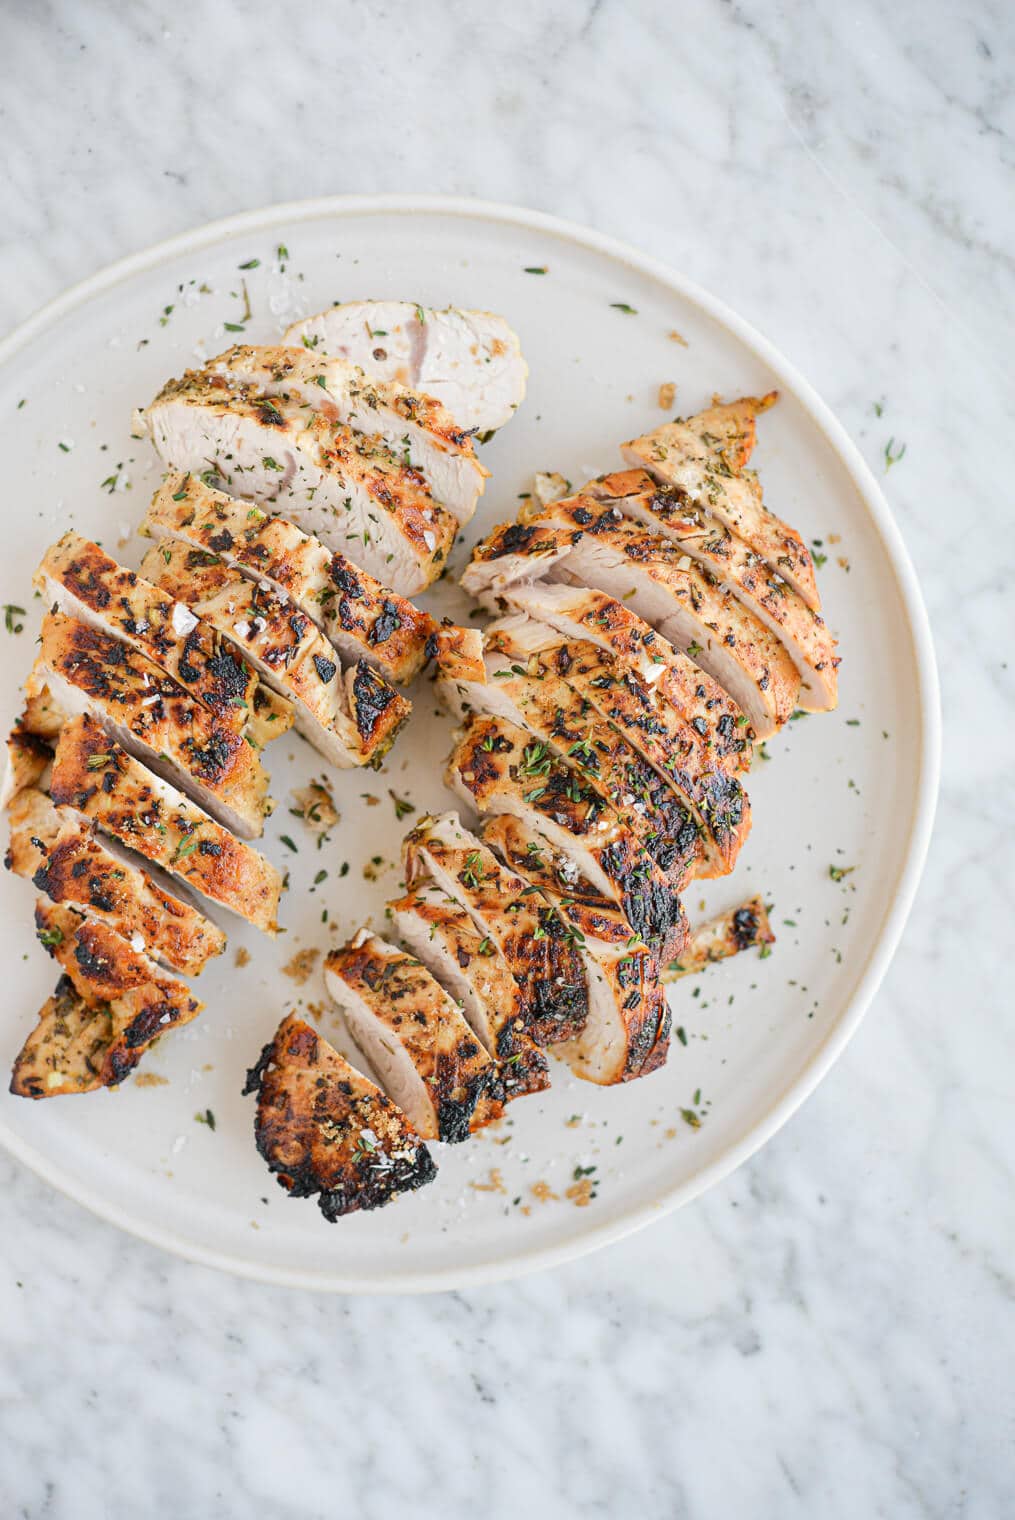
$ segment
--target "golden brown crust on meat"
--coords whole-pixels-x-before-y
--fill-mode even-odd
[[[351,1211],[381,1207],[402,1192],[414,1190],[433,1180],[436,1170],[432,1157],[397,1108],[294,1013],[285,1018],[247,1077],[244,1093],[258,1093],[255,1133],[258,1150],[281,1185],[294,1197],[317,1196],[322,1215],[330,1222]]]
[[[86,715],[67,722],[58,742],[50,789],[55,804],[73,806],[130,847],[185,880],[198,891],[232,909],[268,933],[274,933],[282,880],[270,863],[170,787],[160,782],[107,737],[95,721]]]
[[[726,911],[693,929],[687,945],[678,958],[663,968],[663,980],[668,983],[687,975],[701,972],[710,964],[728,958],[753,947],[771,945],[776,941],[763,900],[755,894],[737,907]]]

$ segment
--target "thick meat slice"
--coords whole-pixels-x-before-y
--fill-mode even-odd
[[[503,588],[496,599],[502,610],[521,612],[554,628],[567,638],[587,639],[650,685],[687,721],[713,764],[731,772],[749,770],[753,751],[746,717],[720,686],[627,606],[600,591],[561,583],[537,581]]]
[[[268,348],[236,347],[208,363],[208,371],[227,377],[229,385],[256,386],[263,395],[291,400],[319,411],[331,426],[344,425],[381,443],[427,482],[434,497],[463,525],[472,517],[489,472],[478,461],[471,435],[435,398],[393,383],[375,381],[347,360],[320,357],[304,348]]]
[[[325,984],[332,998],[342,1008],[348,1028],[392,1099],[424,1139],[456,1143],[466,1140],[470,1133],[501,1117],[503,1110],[497,1064],[484,1050],[456,1004],[418,959],[362,929],[342,948],[329,952],[324,965]]]
[[[254,672],[189,608],[136,573],[120,566],[98,546],[70,530],[47,551],[33,579],[48,605],[117,638],[154,662],[237,734],[247,732],[261,746],[284,733],[293,724],[290,710],[260,685]]]
[[[265,502],[405,596],[423,589],[441,574],[458,526],[455,518],[431,496],[422,477],[381,441],[353,431],[294,401],[274,400],[259,392],[235,388],[207,373],[190,373],[166,386],[144,415],[143,423],[163,460],[175,470],[204,473],[232,495]]]
[[[648,767],[689,805],[700,836],[702,858],[695,873],[709,877],[729,873],[751,828],[750,805],[738,778],[710,764],[697,742],[695,730],[632,671],[621,666],[591,641],[562,639],[555,631],[518,614],[489,625],[485,642],[509,671],[517,665],[537,680],[559,676],[612,732],[622,736]]]
[[[243,1093],[257,1093],[255,1135],[258,1151],[283,1188],[296,1198],[318,1195],[320,1211],[330,1223],[355,1210],[379,1208],[398,1195],[432,1182],[437,1173],[431,1155],[397,1107],[300,1018],[290,1013],[249,1072]]]
[[[465,909],[432,881],[424,880],[403,897],[387,904],[397,935],[459,1003],[469,1023],[497,1063],[505,1102],[547,1088],[549,1083],[547,1060],[526,1031],[525,1011],[521,991],[500,948],[489,935],[479,933]]]
[[[774,943],[776,937],[771,928],[765,904],[759,896],[753,896],[736,908],[727,911],[693,929],[687,945],[679,958],[663,968],[663,981],[671,982],[703,970],[710,964],[728,958],[754,946],[765,946]]]
[[[525,1030],[537,1044],[546,1045],[579,1033],[587,1016],[587,988],[579,956],[555,913],[542,896],[530,890],[522,879],[505,869],[483,843],[462,826],[455,813],[422,819],[403,841],[403,856],[408,886],[428,877],[466,910],[482,937],[488,937],[500,950],[520,990]]]
[[[462,429],[481,434],[498,428],[510,419],[524,397],[528,367],[522,355],[518,338],[502,317],[483,311],[423,308],[409,301],[362,301],[339,304],[289,327],[282,341],[325,356],[343,359],[363,369],[374,381],[397,382],[438,399]]]
[[[433,619],[409,602],[283,517],[270,517],[250,502],[235,499],[209,486],[196,474],[172,473],[154,495],[141,531],[156,538],[178,538],[193,548],[218,555],[227,566],[290,599],[323,630],[345,659],[353,663],[363,657],[390,679],[404,685],[416,675],[426,659],[426,644],[434,629]]]
[[[529,731],[543,749],[535,758],[554,753],[567,759],[604,801],[608,801],[677,888],[697,873],[701,855],[697,821],[668,780],[662,778],[590,702],[558,675],[552,661],[529,673],[527,655],[521,664],[494,645],[491,654],[484,655],[484,635],[478,630],[448,626],[437,634],[437,686],[444,704],[461,720],[475,713],[501,717]]]
[[[122,935],[138,951],[144,951],[181,973],[196,976],[211,957],[225,950],[225,934],[194,906],[182,901],[133,864],[122,853],[102,845],[78,816],[68,809],[58,809],[44,793],[29,787],[18,795],[10,806],[10,841],[5,860],[7,868],[28,879],[53,902],[81,908]]]
[[[110,636],[57,612],[47,614],[43,621],[40,646],[29,684],[39,691],[46,686],[54,700],[69,714],[89,712],[117,742],[163,777],[177,784],[233,831],[248,839],[260,835],[270,805],[267,795],[268,778],[254,749],[243,734],[222,725],[213,713],[193,698],[159,667]]]
[[[797,532],[764,507],[756,478],[742,473],[754,447],[756,414],[767,409],[778,397],[775,391],[761,398],[748,397],[726,405],[718,404],[695,416],[667,424],[622,446],[621,451],[627,464],[644,469],[659,483],[679,488],[694,503],[708,511],[739,536],[817,612],[820,608],[811,555]]]
[[[837,705],[836,643],[819,611],[808,605],[779,573],[742,538],[693,501],[677,487],[658,487],[644,471],[631,471],[601,478],[588,493],[619,507],[624,514],[651,531],[659,531],[730,590],[785,646],[801,675],[800,705],[807,711],[828,711]]]
[[[622,907],[635,930],[660,957],[676,957],[686,940],[687,924],[677,892],[613,809],[570,765],[547,754],[545,745],[534,742],[527,732],[500,718],[474,717],[466,726],[451,755],[445,775],[449,785],[479,815],[510,813],[549,839],[554,846],[571,854],[582,876]]]
[[[372,667],[361,660],[351,669],[343,669],[336,650],[309,617],[287,598],[246,579],[203,550],[196,550],[179,540],[166,540],[148,550],[141,569],[172,595],[184,600],[227,641],[233,643],[267,683],[293,706],[297,730],[331,763],[344,769],[379,761],[388,750],[411,709],[408,701],[397,694]]]
[[[89,715],[68,720],[58,741],[50,784],[54,804],[75,808],[103,830],[212,900],[219,903],[271,935],[275,933],[282,879],[273,866],[248,845],[237,839],[174,788],[149,771],[117,745]]]
[[[115,1085],[127,1077],[155,1038],[194,1019],[203,1008],[184,983],[168,976],[107,925],[91,920],[73,908],[39,900],[35,912],[36,936],[61,967],[82,999],[99,1009],[108,1007],[111,1023],[109,1044],[104,1050],[95,1086]],[[65,1090],[85,1090],[75,1085]]]
[[[783,645],[727,591],[661,535],[647,533],[614,508],[586,497],[576,509],[582,526],[571,531],[540,524],[513,524],[500,528],[479,548],[461,580],[464,588],[490,606],[503,585],[545,577],[599,589],[633,607],[635,611],[723,686],[740,708],[759,739],[770,738],[791,715],[800,688],[799,674]]]
[[[552,847],[530,834],[512,817],[491,818],[483,830],[484,838],[508,864],[535,885],[550,899],[574,936],[585,966],[589,989],[589,1014],[582,1034],[554,1048],[580,1078],[607,1086],[649,1074],[666,1062],[672,1018],[659,980],[659,960],[630,931],[630,926],[610,903],[591,894],[586,901],[577,900],[559,881],[556,868],[548,863]]]

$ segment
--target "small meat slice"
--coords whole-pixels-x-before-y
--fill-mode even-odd
[[[53,902],[79,908],[122,935],[136,951],[145,951],[175,970],[188,975],[198,975],[210,958],[224,952],[225,934],[198,910],[164,889],[151,875],[130,863],[125,854],[102,845],[73,810],[56,808],[48,796],[30,787],[16,797],[9,808],[10,842],[4,862],[9,870],[28,879]]]
[[[324,358],[304,348],[258,348],[237,346],[210,362],[207,371],[226,377],[230,385],[255,386],[265,395],[293,401],[321,412],[330,425],[342,425],[381,442],[427,482],[434,497],[463,525],[471,519],[489,473],[477,459],[471,435],[434,397],[394,383],[373,380],[355,365],[339,358]]]
[[[111,1057],[116,1036],[113,1011],[109,1005],[86,1000],[78,992],[68,976],[62,974],[53,993],[40,1011],[37,1024],[27,1038],[14,1062],[9,1090],[15,1096],[34,1099],[88,1092],[117,1083],[118,1062]]]
[[[588,640],[651,686],[690,724],[712,763],[732,773],[749,770],[753,753],[747,720],[720,686],[627,606],[602,592],[562,583],[537,581],[505,587],[498,597],[499,610],[521,612],[556,629],[567,638]]]
[[[329,1223],[350,1212],[379,1208],[401,1193],[417,1189],[435,1179],[436,1167],[429,1152],[397,1107],[305,1022],[292,1013],[281,1024],[247,1077],[244,1094],[257,1093],[255,1135],[258,1151],[283,1188],[297,1199],[317,1195],[320,1210]]]
[[[514,818],[503,816],[489,820],[483,831],[485,841],[516,871],[542,890],[570,928],[584,962],[589,988],[589,1015],[581,1035],[554,1048],[554,1053],[566,1060],[577,1077],[607,1086],[649,1074],[666,1062],[672,1020],[659,978],[659,961],[631,930],[630,926],[613,905],[591,893],[582,901],[560,884],[557,869],[547,862],[552,853],[548,842],[528,833]]]
[[[708,755],[703,755],[694,729],[633,672],[620,666],[591,641],[561,639],[556,632],[521,615],[491,623],[485,634],[487,645],[510,670],[516,663],[537,679],[551,680],[555,673],[613,733],[620,735],[650,769],[688,804],[701,839],[696,874],[704,876],[726,875],[732,869],[751,826],[750,804],[738,779],[709,763]]]
[[[588,1014],[587,991],[582,963],[560,920],[543,897],[531,890],[522,879],[505,869],[488,848],[462,825],[455,813],[423,819],[402,841],[406,880],[409,887],[428,877],[467,912],[481,936],[488,937],[501,953],[520,991],[525,1031],[537,1045],[547,1045],[580,1033]]]
[[[450,711],[463,721],[474,713],[501,717],[531,733],[535,741],[529,768],[555,754],[567,759],[604,801],[608,801],[677,889],[697,873],[701,852],[697,820],[677,795],[669,781],[660,777],[609,722],[601,718],[595,707],[557,675],[551,661],[530,674],[525,655],[522,664],[494,644],[491,653],[484,654],[484,635],[478,630],[448,626],[437,633],[437,684],[439,695]]]
[[[44,556],[33,580],[49,606],[115,637],[155,663],[236,733],[248,732],[260,746],[282,735],[292,724],[292,713],[258,682],[255,674],[191,609],[133,571],[120,567],[98,545],[69,530]]]
[[[581,779],[573,767],[542,752],[544,745],[534,745],[528,732],[500,718],[474,717],[465,727],[448,762],[446,777],[449,787],[480,815],[510,813],[549,839],[555,847],[570,853],[582,875],[605,895],[620,904],[637,934],[662,958],[677,957],[686,939],[687,924],[678,894],[611,805]]]
[[[267,794],[268,777],[246,736],[223,724],[158,667],[111,636],[57,612],[47,614],[43,621],[39,651],[29,684],[40,690],[44,687],[67,713],[89,712],[118,743],[162,777],[178,785],[228,827],[246,839],[259,836],[270,805]]]
[[[24,720],[23,716],[15,725],[6,742],[6,763],[0,800],[0,808],[9,808],[17,797],[26,789],[45,788],[53,757],[52,741],[48,741],[22,727]]]
[[[547,1059],[527,1032],[523,997],[503,954],[491,936],[479,933],[465,909],[432,881],[424,879],[403,897],[388,904],[393,926],[400,939],[461,1006],[470,1025],[496,1061],[505,1102],[549,1087]]]
[[[36,935],[70,980],[79,996],[96,1008],[108,1007],[111,1020],[110,1041],[104,1053],[94,1086],[116,1085],[124,1080],[138,1063],[147,1048],[159,1036],[194,1019],[203,1007],[185,984],[166,975],[106,924],[95,922],[71,907],[40,900],[35,907]],[[69,1086],[67,1091],[81,1091],[79,1086]]]
[[[522,356],[518,338],[502,317],[486,311],[424,308],[408,301],[364,301],[339,304],[291,326],[282,337],[285,345],[302,346],[317,355],[338,358],[358,366],[376,381],[399,383],[437,399],[464,431],[484,433],[506,424],[524,398],[528,368]]]
[[[163,460],[174,470],[202,473],[233,496],[263,501],[406,597],[425,588],[441,574],[457,530],[456,518],[432,497],[422,476],[378,439],[349,429],[295,401],[275,400],[259,392],[235,388],[210,374],[192,372],[168,384],[143,415],[142,423]]]
[[[215,554],[230,568],[290,599],[317,624],[349,663],[364,658],[390,680],[403,685],[412,680],[425,663],[427,642],[434,630],[433,619],[422,611],[285,518],[268,516],[252,503],[236,499],[205,484],[197,474],[172,473],[154,495],[141,531],[159,539],[180,539],[196,550]]]
[[[764,901],[758,896],[752,896],[739,906],[723,913],[693,929],[687,945],[679,958],[663,968],[662,981],[669,983],[688,975],[701,972],[709,965],[735,955],[755,946],[766,946],[775,942],[776,936],[772,930]]]
[[[691,501],[707,511],[738,535],[792,587],[814,611],[820,611],[812,558],[799,533],[765,508],[756,478],[742,474],[755,444],[755,417],[777,400],[777,392],[758,398],[746,398],[724,405],[718,404],[686,420],[669,423],[622,446],[621,452],[627,464],[647,471],[658,482],[681,489]]]
[[[736,702],[759,740],[771,737],[793,712],[800,687],[799,673],[782,644],[727,591],[661,535],[647,533],[614,508],[586,498],[578,510],[582,515],[581,527],[571,530],[541,524],[511,524],[499,529],[477,550],[460,583],[487,605],[495,604],[502,586],[544,577],[598,589],[626,604],[716,680]]]
[[[266,682],[293,707],[296,729],[331,763],[343,769],[378,762],[389,749],[411,708],[407,700],[397,694],[371,666],[361,659],[353,669],[343,669],[335,649],[309,617],[285,597],[248,580],[202,550],[195,550],[179,540],[166,540],[147,551],[141,569],[170,594],[185,600],[223,639],[235,645]]]
[[[169,784],[153,774],[116,744],[88,714],[70,719],[63,728],[56,750],[49,790],[55,805],[75,808],[102,830],[209,898],[230,909],[270,935],[275,933],[282,878],[272,865],[248,845],[237,839]]]
[[[418,959],[362,929],[343,948],[329,952],[324,965],[325,984],[333,1000],[342,1008],[349,1031],[391,1097],[423,1139],[459,1143],[504,1113],[497,1064],[483,1048],[454,1001]]]
[[[836,643],[820,613],[805,602],[778,571],[765,561],[747,542],[675,487],[658,487],[644,471],[632,471],[602,478],[589,493],[616,506],[628,517],[652,531],[659,531],[731,591],[787,649],[801,676],[800,706],[808,711],[829,711],[837,705]]]

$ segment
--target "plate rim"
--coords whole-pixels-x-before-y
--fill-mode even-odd
[[[266,205],[211,221],[148,246],[100,268],[42,305],[0,339],[0,366],[62,316],[124,280],[175,257],[244,233],[264,232],[274,225],[353,215],[431,213],[504,224],[554,236],[615,259],[665,285],[729,331],[767,365],[794,396],[842,462],[878,533],[897,584],[914,652],[920,720],[914,799],[902,865],[887,909],[860,976],[837,1021],[792,1082],[781,1090],[765,1114],[716,1160],[660,1195],[555,1245],[526,1249],[503,1261],[495,1257],[466,1267],[421,1270],[366,1280],[325,1268],[318,1271],[271,1266],[212,1249],[138,1219],[97,1191],[69,1182],[55,1165],[0,1119],[0,1144],[44,1181],[106,1222],[173,1255],[244,1278],[278,1286],[355,1294],[418,1294],[489,1285],[560,1265],[617,1241],[695,1199],[747,1161],[783,1127],[823,1080],[856,1032],[886,974],[906,924],[924,868],[934,822],[940,779],[942,732],[939,679],[930,622],[911,558],[882,490],[855,443],[812,385],[765,336],[716,296],[669,265],[599,230],[527,207],[460,196],[394,193],[326,196]]]

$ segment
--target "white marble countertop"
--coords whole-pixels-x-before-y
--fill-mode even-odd
[[[713,3],[524,0],[492,10],[462,0],[299,6],[53,0],[5,7],[0,26],[6,189],[0,232],[0,330],[107,261],[232,210],[331,192],[444,191],[531,204],[620,235],[712,288],[773,339],[823,393],[881,474],[888,439],[907,449],[884,483],[922,581],[937,638],[945,705],[944,787],[931,859],[903,945],[861,1032],[819,1093],[761,1155],[701,1200],[624,1243],[557,1272],[488,1290],[418,1300],[320,1299],[228,1279],[162,1255],[100,1223],[0,1155],[0,1508],[6,1516],[53,1517],[425,1515],[675,1517],[1000,1517],[1013,1495],[1013,1033],[1011,978],[1013,672],[1011,662],[1012,505],[1001,461],[1013,424],[1013,11],[995,0],[961,6]]]

